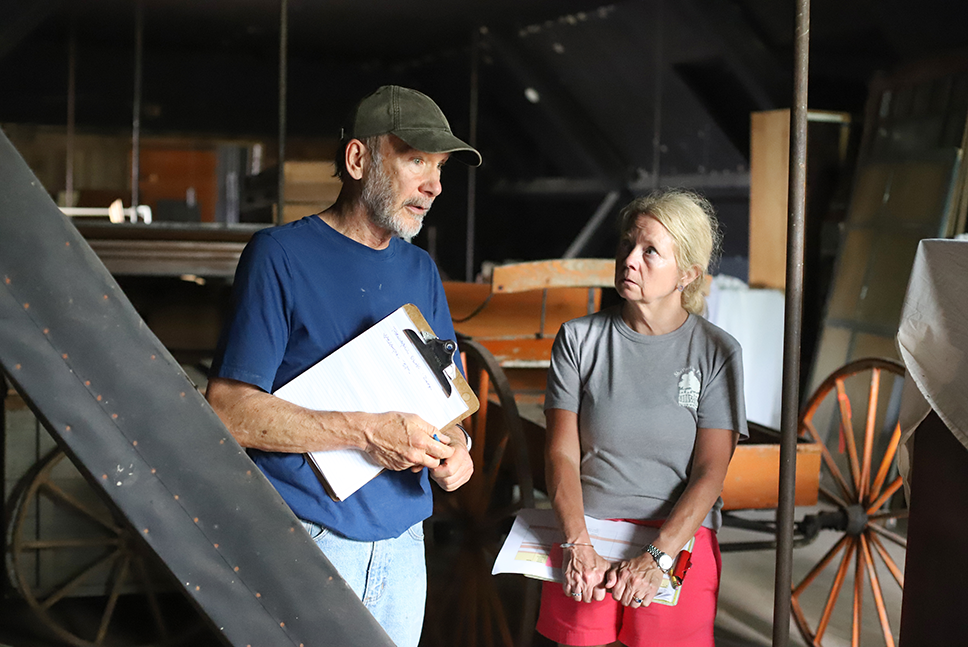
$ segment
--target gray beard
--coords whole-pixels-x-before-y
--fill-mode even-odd
[[[390,178],[383,168],[382,160],[375,154],[372,159],[372,171],[364,180],[361,199],[369,211],[371,220],[374,224],[409,242],[418,234],[422,227],[422,218],[415,223],[411,223],[394,208],[395,198]]]

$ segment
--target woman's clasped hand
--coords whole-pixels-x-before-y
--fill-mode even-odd
[[[584,602],[601,601],[608,595],[624,606],[649,606],[661,585],[664,574],[650,555],[646,554],[613,564],[604,559],[590,546],[575,546],[563,549],[564,593],[578,601]]]

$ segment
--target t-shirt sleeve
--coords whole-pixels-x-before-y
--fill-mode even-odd
[[[233,290],[233,310],[222,334],[212,369],[212,375],[253,384],[270,393],[276,373],[282,361],[290,333],[289,320],[291,274],[285,251],[272,237],[256,234],[244,250],[237,269]]]
[[[544,409],[562,409],[578,413],[579,409],[581,389],[581,382],[579,370],[578,345],[574,338],[570,333],[571,327],[566,325],[561,327],[554,341],[548,374]]]
[[[748,438],[748,434],[745,405],[743,367],[741,347],[737,344],[725,354],[725,360],[716,363],[710,377],[702,387],[698,408],[697,425],[701,428],[729,429],[738,432],[741,438]]]

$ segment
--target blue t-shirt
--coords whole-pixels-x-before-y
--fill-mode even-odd
[[[246,382],[271,393],[406,303],[415,303],[439,338],[456,339],[438,270],[427,252],[395,237],[386,249],[375,250],[344,236],[314,215],[291,223],[258,231],[244,250],[237,268],[234,289],[235,308],[223,331],[211,375]],[[335,502],[327,495],[304,454],[276,453],[248,450],[252,458],[298,517],[321,525],[353,540],[372,541],[396,537],[432,513],[432,498],[427,471],[385,471],[343,502]]]

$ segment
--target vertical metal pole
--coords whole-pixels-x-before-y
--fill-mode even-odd
[[[65,182],[65,206],[70,207],[75,206],[73,201],[74,179],[74,161],[75,155],[74,151],[76,92],[76,45],[77,39],[75,18],[72,11],[68,51],[68,78],[67,101],[67,120]]]
[[[654,99],[653,128],[652,190],[659,188],[661,143],[663,67],[664,0],[656,0],[656,17],[654,34],[655,46],[655,60],[653,101]]]
[[[471,283],[474,279],[475,260],[474,256],[475,244],[476,212],[476,167],[468,167],[467,217],[466,230],[465,281]],[[479,79],[479,39],[480,29],[476,27],[472,33],[469,110],[469,144],[476,149],[478,117]]]
[[[283,224],[285,200],[285,180],[284,169],[286,157],[285,146],[287,124],[286,120],[287,94],[287,60],[288,38],[288,0],[281,0],[280,7],[279,76],[279,120],[278,179],[278,198],[275,225]]]
[[[4,371],[0,367],[0,483],[6,484],[6,441],[7,437],[6,418],[6,405],[8,385]],[[8,499],[5,491],[0,503],[0,512],[5,520],[13,518],[11,514],[13,510],[7,510]],[[7,535],[6,530],[0,534],[0,548],[3,552],[3,556],[7,554]],[[0,588],[0,594],[6,595],[9,587],[4,583]]]
[[[136,15],[135,42],[134,88],[133,107],[132,136],[131,200],[132,215],[139,204],[140,158],[140,122],[142,95],[143,54],[144,8],[143,0],[137,0],[135,7]]]
[[[791,597],[796,461],[796,446],[799,406],[798,396],[799,388],[806,189],[809,26],[810,0],[796,0],[795,62],[793,107],[791,111],[787,246],[785,318],[782,389],[779,494],[777,514],[777,545],[774,600],[773,647],[784,647],[788,644]]]

